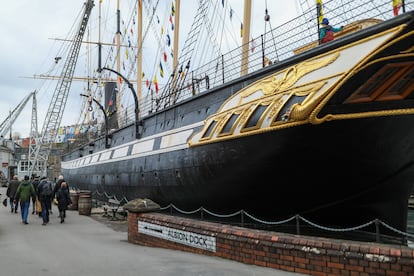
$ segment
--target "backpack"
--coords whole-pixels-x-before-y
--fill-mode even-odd
[[[51,182],[47,181],[45,181],[42,185],[42,189],[40,195],[43,196],[51,196],[52,194],[52,187]]]

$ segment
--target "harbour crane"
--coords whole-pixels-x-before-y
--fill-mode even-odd
[[[84,5],[83,17],[81,17],[81,21],[70,48],[62,72],[61,77],[58,82],[48,109],[42,129],[42,130],[38,138],[34,137],[31,137],[31,144],[34,140],[36,145],[29,149],[29,173],[30,175],[39,170],[41,174],[45,176],[47,175],[47,161],[59,127],[62,119],[73,77],[82,42],[93,6],[94,6],[93,0],[88,0]],[[37,133],[37,130],[32,129],[31,134]]]
[[[10,113],[2,123],[1,122],[0,129],[0,137],[5,137],[6,133],[10,131],[13,124],[20,114],[21,112],[25,107],[30,98],[35,96],[36,91],[33,91],[25,97],[23,99]]]

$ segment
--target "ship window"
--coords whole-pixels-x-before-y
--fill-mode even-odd
[[[256,127],[262,115],[266,109],[267,109],[268,105],[258,105],[252,113],[247,122],[245,125],[245,129],[246,128]]]
[[[402,63],[395,63],[386,65],[379,70],[370,78],[354,93],[344,102],[347,103],[357,103],[374,101],[379,100],[379,101],[392,100],[400,100],[405,98],[413,91],[414,67],[413,62],[406,62]]]
[[[389,87],[378,99],[379,100],[397,100],[406,98],[409,95],[413,92],[414,88],[414,66],[411,66],[409,71],[406,71],[395,84]]]
[[[209,126],[203,135],[203,138],[210,137],[212,133],[213,130],[217,124],[217,121],[213,121]]]
[[[233,126],[235,122],[239,116],[239,114],[232,114],[230,118],[229,118],[224,126],[221,131],[221,134],[228,133],[230,133]]]

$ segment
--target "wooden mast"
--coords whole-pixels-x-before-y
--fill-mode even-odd
[[[244,14],[243,18],[242,47],[242,51],[241,72],[241,76],[246,75],[248,72],[248,65],[249,43],[250,33],[251,11],[251,0],[245,0],[244,3]]]
[[[178,53],[179,43],[180,13],[180,0],[176,0],[175,12],[174,21],[175,26],[174,27],[174,32],[173,53],[173,66],[172,64],[173,78],[172,83],[173,83],[172,87],[174,92],[173,91],[172,98],[172,102],[175,102],[176,92],[176,84],[178,76],[178,67],[177,69],[178,63]]]
[[[120,9],[120,0],[117,0],[117,24],[116,45],[117,45],[116,52],[117,59],[116,62],[116,70],[117,72],[121,72],[120,50],[121,38],[121,29],[120,24],[121,20]],[[120,108],[121,104],[120,100],[121,100],[120,94],[121,88],[120,77],[118,77],[117,79],[117,83],[116,104],[116,110],[117,116],[118,126],[121,125],[120,119]]]
[[[138,50],[137,57],[137,78],[136,76],[137,83],[137,87],[136,94],[137,92],[138,103],[141,107],[139,109],[139,115],[141,118],[142,106],[142,52],[143,48],[142,37],[142,0],[138,0],[137,3],[137,22],[138,26],[137,43]]]
[[[175,72],[174,77],[175,79],[177,74],[175,71],[177,69],[178,61],[178,57],[179,39],[180,19],[180,0],[176,0],[175,14],[174,21],[175,26],[174,27],[174,41],[173,48],[174,46],[173,53],[173,72]]]

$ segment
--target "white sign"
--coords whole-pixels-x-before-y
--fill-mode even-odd
[[[185,231],[180,230],[168,227],[141,221],[138,221],[138,232],[152,236],[171,241],[202,249],[214,252],[216,252],[216,238],[211,236],[201,235],[196,233]]]

